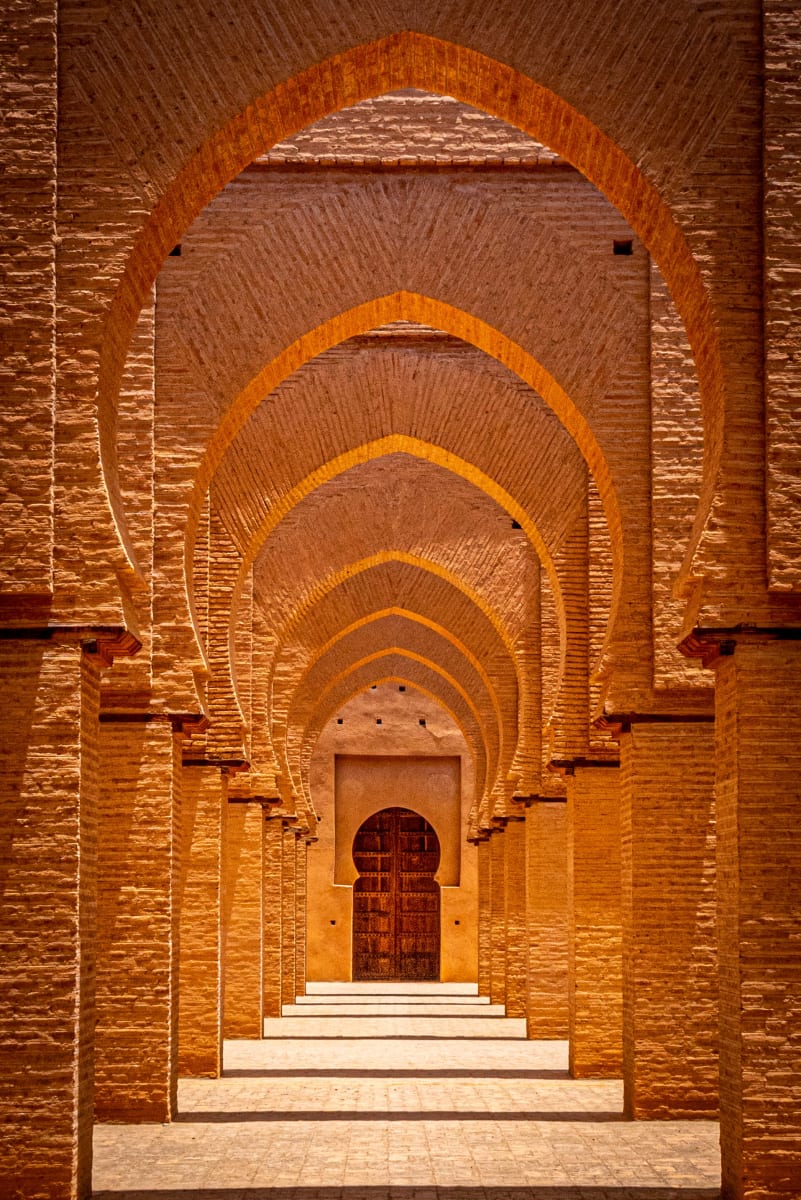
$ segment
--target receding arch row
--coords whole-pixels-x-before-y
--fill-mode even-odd
[[[515,647],[486,601],[467,587],[462,579],[428,560],[402,552],[382,552],[347,567],[326,579],[284,632],[267,677],[266,703],[275,720],[283,717],[300,676],[319,659],[323,647],[336,640],[343,627],[356,625],[377,611],[395,606],[399,590],[406,592],[406,608],[413,604],[414,611],[434,625],[442,611],[451,612],[451,630],[462,644],[474,643],[473,657],[482,659],[483,672],[491,681],[506,750],[506,758],[519,758],[522,772],[539,768],[539,752],[529,747],[527,712],[518,713],[519,697],[526,694],[517,673]],[[420,611],[425,604],[431,612]]]
[[[273,722],[279,759],[282,753],[288,754],[321,695],[356,662],[365,663],[392,649],[435,667],[446,677],[468,707],[480,729],[487,756],[488,773],[487,786],[491,785],[501,768],[508,775],[511,768],[510,756],[516,742],[517,712],[502,712],[495,692],[488,690],[460,645],[432,628],[403,616],[376,616],[375,620],[365,622],[335,642],[326,654],[317,654],[304,679],[283,703],[284,712]]]
[[[455,722],[469,749],[474,767],[473,819],[478,820],[481,811],[488,812],[489,798],[483,782],[485,774],[485,751],[479,730],[468,711],[463,709],[459,694],[452,691],[446,679],[433,667],[402,654],[390,653],[375,658],[369,663],[353,667],[344,673],[327,700],[321,700],[304,729],[300,755],[297,761],[305,800],[309,795],[309,770],[316,742],[322,730],[334,713],[357,695],[373,686],[389,682],[410,685],[443,707]]]
[[[497,777],[496,765],[497,755],[490,755],[486,739],[486,727],[478,708],[464,686],[443,664],[409,646],[387,645],[349,663],[334,675],[323,690],[310,697],[309,712],[299,708],[296,719],[288,728],[286,748],[288,766],[290,753],[299,753],[301,742],[315,713],[331,700],[339,684],[360,669],[374,668],[374,664],[386,659],[395,658],[407,660],[429,670],[447,684],[454,697],[458,697],[458,708],[462,713],[463,723],[467,713],[479,732],[486,765],[486,773],[483,782],[484,791],[489,792]]]
[[[336,642],[344,626],[360,626],[377,611],[394,607],[399,591],[405,592],[407,607],[413,602],[416,614],[434,625],[444,610],[450,612],[452,628],[463,644],[478,639],[483,660],[482,669],[491,682],[499,713],[507,711],[505,740],[517,746],[522,772],[538,769],[538,752],[528,747],[526,712],[518,714],[518,695],[526,695],[515,671],[514,644],[494,610],[458,576],[444,570],[440,565],[406,552],[382,552],[343,568],[324,579],[283,631],[280,640],[268,648],[266,657],[260,651],[262,681],[260,689],[265,713],[273,714],[266,727],[271,752],[276,719],[282,719],[299,677],[314,665],[324,646]],[[240,724],[245,725],[244,708],[240,696],[232,693]],[[235,638],[229,641],[230,660],[235,664]],[[273,755],[272,771],[281,770]],[[421,605],[430,611],[421,613]]]
[[[312,669],[335,645],[356,631],[386,617],[397,616],[431,630],[452,644],[465,657],[482,681],[493,702],[499,722],[500,711],[494,687],[481,662],[466,645],[442,625],[421,614],[399,606],[390,606],[372,613],[361,618],[339,631],[322,646],[313,662],[306,666],[296,685],[290,705],[294,705],[295,698],[305,684]]]
[[[210,441],[197,472],[188,515],[185,546],[185,567],[192,617],[199,640],[193,600],[193,554],[206,493],[226,451],[247,420],[271,392],[307,362],[344,341],[396,320],[411,320],[430,325],[465,341],[499,362],[540,395],[577,444],[597,485],[608,523],[613,562],[613,583],[609,626],[612,630],[622,587],[623,524],[619,503],[606,459],[586,419],[560,385],[527,351],[481,320],[440,301],[403,291],[358,306],[315,328],[267,365],[236,399]],[[243,562],[236,593],[259,548],[286,513],[309,492],[359,462],[393,452],[416,453],[473,482],[520,523],[545,568],[556,599],[562,637],[564,630],[561,589],[553,558],[531,516],[475,464],[467,463],[451,452],[420,439],[394,434],[343,454],[325,464],[297,484],[270,511]]]
[[[508,66],[474,51],[419,33],[403,32],[348,50],[306,70],[253,102],[210,137],[163,191],[133,249],[108,313],[99,364],[98,397],[101,461],[118,534],[133,566],[137,562],[127,532],[116,467],[116,402],[125,352],[147,291],[167,253],[194,216],[252,159],[295,131],[333,111],[383,91],[412,86],[449,95],[506,120],[546,144],[575,164],[607,197],[626,218],[661,267],[686,326],[698,368],[706,428],[704,477],[698,515],[686,563],[690,558],[712,499],[722,447],[723,386],[718,341],[710,300],[692,253],[667,204],[626,154],[595,125],[556,94]],[[600,492],[605,495],[603,480],[597,479]]]
[[[529,517],[515,501],[469,464],[448,453],[414,439],[394,435],[339,458],[302,482],[288,497],[282,512],[277,506],[271,512],[268,528],[258,531],[262,543],[294,503],[298,503],[316,487],[357,463],[386,454],[402,452],[434,461],[474,483],[499,504],[519,523],[530,539],[539,536]],[[348,565],[319,583],[295,613],[291,614],[278,635],[278,642],[286,641],[295,625],[299,623],[317,601],[340,582],[382,562],[397,561],[422,566],[451,583],[466,595],[490,622],[505,647],[518,675],[514,640],[493,609],[479,593],[457,575],[431,560],[399,551],[387,550]],[[248,559],[242,560],[233,589],[229,623],[229,646],[233,648],[239,597],[257,551],[254,546]],[[563,616],[560,583],[554,566],[554,591],[558,616]],[[564,622],[560,620],[560,640],[564,643]]]

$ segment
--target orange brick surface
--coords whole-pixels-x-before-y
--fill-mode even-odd
[[[183,769],[181,871],[179,894],[180,914],[180,944],[178,1062],[180,1075],[217,1077],[220,1073],[222,1057],[223,953],[222,905],[223,897],[223,870],[222,855],[226,808],[226,781],[216,766],[189,766]]]
[[[528,952],[526,998],[526,1029],[529,1038],[567,1038],[569,1030],[568,1009],[568,874],[567,803],[540,801],[526,809],[526,912]]]
[[[615,767],[577,767],[568,781],[568,871],[570,903],[568,933],[570,1072],[574,1078],[619,1077],[622,1073],[622,955],[619,770]]]

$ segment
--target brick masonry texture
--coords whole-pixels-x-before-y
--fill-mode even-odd
[[[504,1004],[506,996],[506,899],[504,830],[501,828],[494,831],[490,839],[490,923],[491,935],[490,958],[490,999],[493,1004]]]
[[[226,816],[226,834],[224,854],[224,872],[225,876],[223,917],[225,948],[223,969],[224,979],[224,1010],[223,1031],[225,1038],[261,1037],[263,1014],[262,1008],[263,994],[262,931],[263,909],[263,813],[260,803],[238,803],[229,801]]]
[[[568,782],[568,875],[570,896],[568,953],[569,973],[570,1071],[573,1078],[600,1078],[620,1076],[622,1065],[622,955],[619,769],[615,767],[577,767]]]
[[[263,1017],[268,1018],[281,1016],[282,940],[282,877],[283,831],[281,818],[269,812],[265,814],[263,834],[263,928],[262,945],[263,967]]]
[[[623,908],[623,967],[625,1108],[629,1115],[646,1119],[718,1115],[718,998],[716,920],[714,772],[714,724],[633,724],[621,737],[621,817]]]
[[[371,760],[375,809],[432,757],[448,784],[441,884],[441,979],[505,1004],[529,1040],[568,1037],[572,1074],[614,1077],[569,1094],[610,1096],[629,1118],[694,1118],[679,1140],[687,1161],[706,1118],[720,1110],[724,1200],[784,1200],[800,1194],[798,904],[799,585],[798,270],[801,27],[796,0],[664,0],[465,5],[464,0],[231,0],[218,11],[198,0],[4,0],[0,17],[0,438],[1,920],[0,1200],[86,1200],[91,1190],[91,1123],[172,1121],[180,1071],[192,1096],[240,1087],[222,1074],[222,1030],[254,1040],[308,989],[351,974],[352,854],[336,756]],[[602,1134],[571,1123],[572,1136],[607,1148],[632,1132],[612,1120]],[[503,1118],[510,1155],[543,1139]],[[226,1143],[223,1120],[196,1143],[202,1155]],[[322,1151],[303,1134],[302,1170],[314,1173]],[[179,1121],[152,1139],[194,1136],[195,1123]],[[373,1147],[366,1121],[350,1148]]]
[[[290,824],[284,828],[282,838],[282,904],[281,933],[281,996],[282,1004],[293,1004],[296,997],[296,919],[297,915],[296,900],[296,872],[297,866],[296,833]]]
[[[801,1189],[797,1137],[797,1059],[795,1036],[801,999],[801,970],[797,956],[787,951],[797,934],[799,861],[801,854],[795,793],[798,758],[799,716],[793,698],[801,680],[801,660],[797,643],[738,646],[735,654],[721,659],[716,671],[717,830],[718,930],[720,961],[720,1090],[724,1196],[789,1197]],[[775,720],[776,712],[787,714],[779,725]]]
[[[566,1038],[569,1031],[568,1006],[568,859],[566,802],[537,802],[527,808],[525,825],[526,847],[526,914],[528,947],[526,1005],[527,1035],[531,1038]]]
[[[180,899],[179,1044],[179,1074],[217,1077],[221,1070],[223,1002],[223,850],[227,809],[226,780],[214,765],[186,767],[183,772]]]
[[[15,641],[1,643],[7,702],[2,709],[3,869],[3,962],[5,1003],[2,1012],[3,1045],[8,1064],[0,1089],[4,1172],[13,1189],[9,1194],[46,1200],[66,1195],[73,1186],[88,1191],[91,1175],[94,996],[94,940],[97,837],[99,665],[76,644]],[[41,1131],[32,1143],[25,1130],[35,1127]]]
[[[504,851],[505,917],[505,933],[506,963],[505,970],[506,1012],[509,1017],[524,1017],[526,1012],[527,948],[526,913],[526,844],[525,823],[522,818],[511,818],[507,822],[502,843]]]
[[[98,1120],[169,1120],[175,1111],[177,1079],[175,1015],[178,1009],[178,949],[175,926],[181,843],[180,741],[169,722],[108,721],[100,725],[101,780],[98,819],[97,955],[95,1057],[95,1112]]]

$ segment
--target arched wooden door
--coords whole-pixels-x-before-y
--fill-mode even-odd
[[[434,877],[440,861],[440,845],[435,831],[425,819],[413,811],[400,808],[389,808],[376,813],[363,823],[353,840],[353,859],[359,874],[353,890],[353,980],[438,980],[440,967],[440,888]]]

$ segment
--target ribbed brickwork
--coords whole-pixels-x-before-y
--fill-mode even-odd
[[[374,166],[418,163],[446,165],[486,163],[503,164],[524,163],[530,166],[565,165],[553,153],[510,125],[458,102],[453,98],[411,89],[373,97],[311,125],[273,148],[263,160],[270,163],[297,163],[327,166],[340,162]]]
[[[303,838],[298,838],[296,844],[295,895],[296,899],[295,912],[295,990],[296,996],[305,995],[306,989],[307,955],[307,862],[308,842]]]
[[[567,804],[558,802],[535,802],[526,810],[526,911],[528,948],[526,1014],[527,1036],[531,1038],[567,1038],[569,1031],[568,1006],[568,913]]]
[[[226,808],[226,779],[214,765],[183,768],[180,913],[179,1018],[178,1064],[180,1075],[216,1077],[221,1071],[223,998],[222,963],[222,896],[223,876],[222,853]]]
[[[505,850],[504,846],[505,836],[503,829],[496,829],[492,834],[489,842],[490,850],[490,923],[491,935],[490,958],[490,999],[493,1004],[506,1004],[506,965]]]
[[[621,736],[621,816],[623,907],[623,1001],[624,1099],[627,1115],[645,1119],[717,1116],[718,1108],[718,993],[715,901],[714,729],[712,724],[635,724]]]
[[[291,826],[284,828],[282,836],[282,874],[281,897],[282,910],[281,927],[281,1004],[293,1004],[296,996],[296,951],[295,947],[296,929],[296,869],[297,865],[296,834]]]
[[[263,815],[260,803],[241,803],[229,802],[227,806],[224,857],[225,882],[224,889],[224,915],[225,937],[224,964],[224,1036],[234,1038],[258,1038],[262,1036],[263,968],[262,964],[263,844]]]
[[[569,1070],[574,1078],[615,1077],[622,1075],[622,958],[619,770],[614,767],[577,767],[568,781],[569,936],[568,947],[569,981]]]
[[[483,839],[477,844],[478,874],[478,991],[480,995],[489,997],[491,992],[491,946],[492,942],[491,913],[491,897],[490,893],[491,883],[491,844],[489,840]]]
[[[263,1017],[279,1017],[281,1013],[282,945],[282,880],[283,830],[281,818],[267,812],[265,816],[263,835]]]
[[[0,1013],[4,1066],[0,1081],[0,1143],[7,1195],[42,1200],[89,1194],[91,1173],[95,914],[99,675],[97,662],[75,645],[13,640],[0,642],[4,695],[0,716],[0,786],[3,796],[0,855],[3,884],[1,977],[4,1002]]]
[[[57,3],[53,0],[18,0],[4,4],[0,33],[0,109],[9,116],[0,136],[0,227],[3,231],[0,309],[13,314],[13,331],[5,327],[3,391],[6,399],[0,419],[0,443],[5,454],[0,479],[0,583],[4,592],[39,593],[44,599],[52,588],[53,515],[51,494],[55,387],[55,254],[57,70]],[[15,600],[16,616],[21,615],[24,597]]]
[[[801,588],[801,549],[798,532],[799,449],[798,396],[801,388],[799,326],[801,311],[798,228],[801,211],[801,187],[797,166],[801,145],[801,34],[795,0],[764,0],[762,7],[765,62],[764,91],[763,169],[764,173],[763,221],[765,260],[765,314],[766,350],[768,563],[772,587],[784,590]]]
[[[798,1119],[798,1080],[801,1073],[798,1033],[801,1004],[801,960],[797,951],[801,846],[798,816],[798,780],[801,769],[801,718],[797,701],[801,688],[801,654],[798,643],[739,644],[734,654],[720,658],[716,671],[718,934],[720,961],[720,1086],[723,1193],[726,1200],[760,1200],[801,1195],[801,1136]]]
[[[95,1053],[95,1110],[98,1121],[168,1121],[175,1114],[177,1095],[178,946],[176,937],[177,891],[181,841],[180,751],[180,740],[168,721],[111,721],[100,725],[101,777],[98,840],[97,963]]]
[[[699,673],[697,665],[680,655],[677,649],[685,605],[672,594],[677,564],[690,536],[697,506],[704,440],[698,380],[686,331],[658,267],[651,263],[649,296],[652,435],[652,570],[655,684],[660,687],[709,686],[710,680]]]
[[[502,841],[505,861],[505,926],[506,966],[505,970],[506,988],[506,1014],[510,1017],[524,1017],[526,1012],[527,950],[526,910],[526,840],[525,819],[509,818]]]

